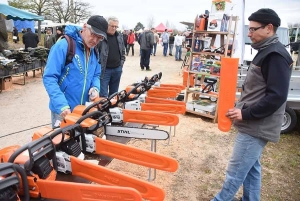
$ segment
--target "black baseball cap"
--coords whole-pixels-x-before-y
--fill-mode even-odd
[[[92,30],[95,34],[103,36],[106,40],[107,39],[107,35],[106,34],[108,27],[108,23],[106,19],[103,16],[95,15],[93,16],[92,16],[88,19],[87,24],[90,25]]]

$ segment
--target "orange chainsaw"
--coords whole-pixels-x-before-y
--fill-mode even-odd
[[[112,106],[111,100],[107,99],[102,99],[87,106],[79,105],[74,108],[70,117],[75,114],[77,114],[77,117],[82,115],[84,116],[92,111],[99,111],[108,116],[105,120],[97,121],[102,123],[105,128],[105,134],[107,135],[123,137],[143,139],[160,140],[165,140],[169,138],[169,135],[167,131],[157,129],[141,128],[131,127],[120,125],[115,124],[118,123],[137,123],[141,125],[146,124],[151,124],[169,126],[176,126],[179,122],[179,117],[173,114],[168,114],[160,112],[154,111],[138,111],[134,110],[124,109],[117,107]],[[165,107],[166,109],[171,108],[179,110],[185,109],[185,107],[181,105],[171,105]],[[117,102],[121,99],[115,98],[116,102]],[[111,125],[107,125],[110,123],[115,123]],[[75,123],[75,121],[72,122]]]
[[[71,139],[67,142],[61,141],[59,146],[62,152],[84,159],[80,156],[81,152],[86,153],[91,153],[95,154],[104,155],[122,160],[136,164],[141,165],[148,167],[165,171],[174,172],[178,169],[178,163],[175,159],[159,154],[129,146],[111,141],[103,139],[94,134],[98,132],[100,127],[101,129],[105,123],[107,116],[102,114],[100,111],[95,111],[87,114],[83,116],[73,113],[66,116],[65,120],[61,124],[62,129],[67,126],[80,125],[81,132],[78,131],[71,135]],[[40,137],[50,131],[49,130],[45,129],[35,133],[33,138],[36,139]],[[69,170],[65,164],[60,171],[68,173]],[[61,158],[65,158],[62,155]]]
[[[72,175],[75,175],[97,183],[101,183],[113,186],[106,186],[95,184],[88,184],[68,182],[56,181],[58,162],[55,155],[56,149],[51,138],[48,135],[31,142],[21,147],[16,145],[4,148],[0,152],[1,161],[12,163],[24,169],[27,181],[22,181],[20,189],[18,193],[28,198],[28,191],[31,198],[44,198],[71,201],[81,201],[100,200],[104,201],[111,200],[134,200],[141,201],[142,199],[141,193],[136,189],[141,187],[144,191],[144,196],[150,198],[150,200],[163,200],[164,196],[164,192],[159,188],[143,181],[93,164],[76,158],[76,157],[71,156],[67,159],[70,161]],[[58,129],[55,134],[61,133],[56,140],[60,141],[67,138],[62,129]],[[66,128],[66,131],[70,131],[75,128],[74,126],[70,128]],[[23,179],[25,175],[21,175]]]

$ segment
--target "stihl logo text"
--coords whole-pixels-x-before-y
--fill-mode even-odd
[[[130,131],[122,130],[118,130],[117,134],[118,133],[125,134],[130,134]]]

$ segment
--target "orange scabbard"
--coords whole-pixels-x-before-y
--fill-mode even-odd
[[[177,88],[181,90],[184,90],[185,88],[185,86],[184,85],[176,84],[160,84],[160,87]]]
[[[100,184],[117,186],[124,187],[128,187],[133,188],[140,192],[143,198],[148,200],[159,201],[164,200],[165,195],[164,191],[160,188],[148,182],[126,175],[106,168],[101,166],[96,165],[92,163],[78,159],[75,157],[71,156],[72,174]]]
[[[168,126],[174,126],[178,124],[179,122],[179,118],[177,115],[165,113],[149,111],[139,111],[133,110],[123,109],[123,121],[126,122],[136,123],[147,124],[154,124]]]
[[[114,158],[144,166],[157,169],[171,172],[175,172],[178,168],[178,163],[175,159],[159,154],[144,150],[129,146],[118,143],[112,141],[106,140],[99,138],[95,138],[96,149],[96,153],[99,154],[108,156]]]
[[[227,117],[226,116],[226,112],[227,114],[228,110],[234,107],[234,105],[236,94],[237,77],[238,69],[238,63],[239,59],[237,58],[227,58],[223,57],[221,60],[221,68],[220,75],[221,73],[220,82],[219,92],[218,111],[218,129],[224,132],[228,132],[230,129],[232,124],[231,120]]]
[[[182,105],[186,106],[185,102],[182,101],[172,100],[160,98],[150,97],[146,96],[145,99],[145,103],[152,103],[167,104],[171,104]]]
[[[176,98],[178,93],[174,90],[156,90],[152,89],[147,91],[147,96],[151,97],[164,98]]]
[[[186,106],[184,105],[166,104],[150,103],[142,103],[141,106],[141,110],[144,111],[151,111],[164,112],[174,114],[184,114],[186,111]]]
[[[176,92],[176,93],[180,93],[181,91],[182,90],[178,88],[164,87],[152,87],[152,89],[157,90],[172,90]]]
[[[115,186],[109,186],[94,184],[89,184],[69,182],[40,180],[40,178],[37,182],[42,198],[70,201],[90,201],[94,200],[101,201],[121,201],[125,200],[136,201],[141,201],[142,197],[140,193],[136,190],[132,188]]]

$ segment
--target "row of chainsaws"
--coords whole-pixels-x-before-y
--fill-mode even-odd
[[[44,199],[74,201],[111,201],[115,200],[134,201],[146,200],[161,201],[165,198],[164,190],[147,181],[130,176],[84,160],[86,154],[102,155],[135,164],[163,171],[174,172],[178,169],[178,163],[176,159],[160,154],[109,140],[105,138],[110,136],[140,139],[165,140],[170,138],[170,133],[164,130],[155,129],[159,126],[176,126],[179,122],[178,114],[185,114],[186,103],[174,100],[185,86],[172,84],[160,84],[162,74],[158,73],[151,77],[133,84],[122,91],[118,92],[107,98],[99,98],[87,106],[81,105],[76,106],[71,114],[67,115],[58,128],[54,129],[48,127],[44,127],[34,132],[31,142],[22,146],[15,145],[0,149],[0,201],[27,201],[31,199]],[[87,183],[68,182],[57,180],[57,172],[72,176],[80,177],[91,182]],[[142,125],[157,125],[154,129]]]

